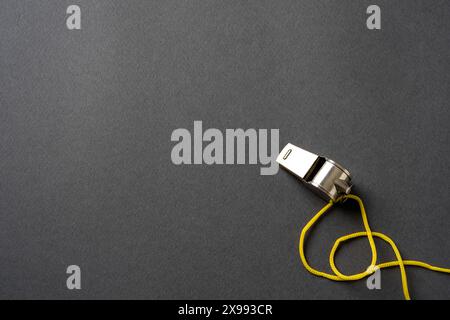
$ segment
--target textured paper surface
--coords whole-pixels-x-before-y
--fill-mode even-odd
[[[309,275],[302,267],[297,252],[299,230],[324,203],[284,170],[273,176],[260,176],[258,165],[175,166],[170,161],[172,131],[178,127],[192,130],[193,120],[202,120],[204,128],[280,128],[280,148],[289,142],[337,161],[351,171],[356,192],[364,199],[373,229],[394,238],[404,256],[443,266],[450,266],[448,196],[450,52],[450,9],[447,1],[376,1],[382,9],[382,30],[367,31],[365,10],[372,2],[340,1],[109,1],[77,1],[82,11],[82,31],[67,31],[65,24],[67,1],[3,1],[0,13],[0,298],[156,298],[389,299],[402,299],[399,270],[382,271],[382,291],[368,291],[364,281],[349,284],[335,283]],[[329,251],[336,237],[362,229],[356,206],[349,204],[344,209],[335,209],[313,232],[307,250],[312,265],[326,270]],[[450,294],[449,276],[408,268],[412,298],[448,298]],[[365,270],[370,260],[368,245],[363,239],[343,248],[336,261],[346,273]],[[65,268],[74,263],[82,269],[82,290],[67,291]],[[393,254],[380,243],[380,259],[393,259]]]

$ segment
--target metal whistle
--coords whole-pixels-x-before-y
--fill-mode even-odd
[[[335,201],[340,197],[350,193],[352,185],[350,173],[340,165],[329,159],[315,154],[293,145],[289,143],[283,149],[276,159],[277,163],[297,177],[321,197],[328,201],[330,200]]]

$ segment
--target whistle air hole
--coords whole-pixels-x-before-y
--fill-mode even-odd
[[[286,160],[291,153],[292,151],[292,149],[289,149],[283,157],[283,160]]]
[[[322,167],[326,161],[327,160],[323,157],[318,157],[305,176],[304,179],[306,182],[310,182],[316,175]]]

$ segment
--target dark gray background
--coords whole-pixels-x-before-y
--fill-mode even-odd
[[[355,192],[364,198],[373,229],[390,235],[397,243],[404,257],[422,260],[441,266],[450,266],[448,191],[450,53],[450,5],[445,1],[71,1],[0,1],[0,298],[141,298],[402,299],[399,270],[393,269],[382,273],[382,291],[369,291],[364,282],[336,283],[309,275],[301,265],[297,251],[299,230],[324,202],[283,171],[273,176],[259,176],[259,165],[174,166],[171,162],[171,133],[175,128],[193,129],[193,120],[202,120],[204,128],[280,128],[280,149],[287,141],[340,162],[354,174]],[[362,229],[357,207],[351,204],[335,209],[315,230],[307,249],[312,265],[328,270],[328,253],[337,236]],[[408,267],[412,298],[450,298],[450,276]],[[364,270],[371,259],[366,241],[360,240],[348,245],[337,256],[338,265],[347,273]],[[367,6],[374,3],[382,8],[382,31],[368,31],[365,25]],[[82,268],[82,291],[67,291],[65,268],[72,263]],[[82,10],[82,31],[68,31],[65,24],[67,5],[78,4]],[[394,258],[389,248],[379,243],[381,261]]]

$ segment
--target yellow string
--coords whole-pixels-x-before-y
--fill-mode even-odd
[[[326,278],[335,281],[354,281],[359,280],[374,273],[377,268],[381,269],[398,266],[400,270],[404,296],[406,300],[410,300],[410,296],[408,288],[405,266],[415,266],[425,268],[434,271],[446,273],[450,273],[450,269],[432,266],[424,262],[412,260],[403,260],[399,251],[394,241],[384,234],[377,232],[372,232],[369,225],[366,212],[362,201],[358,196],[349,194],[342,197],[335,202],[349,199],[355,200],[359,205],[365,231],[349,234],[341,237],[336,240],[330,252],[329,261],[331,268],[334,274],[323,272],[315,269],[310,266],[307,261],[304,252],[304,244],[306,235],[309,229],[319,220],[321,216],[329,210],[336,203],[331,201],[318,212],[305,226],[301,231],[299,245],[299,251],[301,260],[305,268],[312,274]],[[359,237],[365,237],[368,239],[372,254],[371,264],[366,271],[351,275],[345,275],[339,271],[335,264],[335,253],[343,242]],[[374,240],[374,237],[380,238],[389,244],[392,248],[395,254],[397,260],[383,263],[377,264],[377,252]]]

